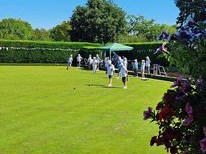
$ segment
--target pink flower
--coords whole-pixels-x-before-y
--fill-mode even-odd
[[[201,150],[204,154],[206,151],[206,137],[202,139],[202,141],[201,139],[199,143],[201,148]]]
[[[193,110],[190,104],[188,103],[187,102],[185,109],[185,110],[190,118],[194,117],[193,116]]]

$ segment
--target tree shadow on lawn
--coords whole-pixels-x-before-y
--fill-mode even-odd
[[[86,84],[87,86],[91,86],[105,88],[109,88],[107,89],[112,88],[120,88],[122,87],[113,86],[109,87],[105,85],[99,84]]]

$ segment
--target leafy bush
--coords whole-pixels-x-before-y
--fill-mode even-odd
[[[62,63],[66,62],[67,59],[70,54],[73,54],[74,57],[79,53],[84,57],[88,57],[90,53],[93,57],[97,54],[102,55],[102,51],[101,51],[96,48],[100,47],[100,44],[95,43],[81,42],[55,42],[37,41],[7,40],[0,40],[0,62],[19,63]],[[120,53],[117,54],[126,56],[127,58],[132,60],[137,58],[140,61],[146,57],[146,56],[150,56],[152,63],[156,63],[160,64],[164,66],[167,66],[168,64],[167,60],[163,57],[159,57],[158,55],[153,54],[156,49],[160,46],[161,46],[161,43],[157,42],[146,43],[142,42],[144,43],[134,43],[124,44],[134,47],[134,50],[130,51],[118,52]],[[76,59],[74,58],[74,63]]]
[[[74,58],[80,51],[82,54],[82,50],[79,50],[82,48],[86,46],[92,46],[96,47],[100,46],[99,44],[83,42],[68,42],[70,43],[62,42],[45,42],[37,41],[18,41],[0,40],[0,62],[15,63],[65,63],[67,59],[70,54],[73,54]]]
[[[206,81],[206,71],[205,67],[206,63],[206,32],[204,27],[206,27],[206,11],[205,9],[206,5],[205,0],[193,1],[177,0],[176,5],[180,8],[181,12],[177,22],[179,26],[176,35],[172,34],[168,35],[167,33],[163,32],[160,36],[170,42],[167,50],[168,57],[171,63],[176,65],[186,75],[190,77],[189,79],[179,78],[177,80],[171,87],[172,88],[165,93],[161,102],[159,102],[154,112],[150,106],[147,111],[144,112],[144,119],[152,119],[152,122],[156,122],[159,127],[159,131],[158,135],[151,138],[150,145],[165,145],[167,152],[170,151],[171,154],[206,154]]]
[[[206,136],[206,125],[205,120],[206,122],[206,115],[205,100],[206,96],[205,89],[206,88],[202,80],[197,80],[196,84],[195,82],[190,80],[186,80],[182,78],[178,78],[171,87],[171,89],[166,92],[163,97],[162,101],[159,102],[156,107],[156,111],[149,107],[147,111],[144,112],[144,119],[153,119],[150,121],[155,122],[159,125],[159,131],[158,135],[151,138],[150,144],[151,146],[155,144],[158,146],[165,145],[167,151],[170,151],[171,154],[181,153],[188,154],[200,154],[202,153],[200,149],[202,148],[206,151],[206,146],[201,146],[200,144]]]
[[[163,66],[169,66],[169,64],[166,58],[160,54],[154,54],[154,53],[157,49],[158,48],[162,45],[162,42],[143,42],[139,43],[126,43],[124,44],[130,46],[134,48],[132,51],[125,51],[124,53],[118,52],[117,52],[119,55],[124,54],[128,59],[132,60],[137,59],[140,63],[141,61],[141,60],[146,58],[146,56],[149,56],[152,63],[155,64],[159,64]]]

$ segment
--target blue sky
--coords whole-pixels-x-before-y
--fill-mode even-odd
[[[1,0],[0,5],[0,20],[7,18],[19,18],[28,22],[32,25],[33,28],[42,28],[49,29],[59,24],[65,20],[68,20],[76,6],[79,5],[83,6],[88,0]],[[147,19],[154,19],[158,23],[165,23],[170,25],[175,24],[179,11],[175,5],[174,0],[113,0],[113,2],[123,9],[127,14],[132,15],[143,15]]]

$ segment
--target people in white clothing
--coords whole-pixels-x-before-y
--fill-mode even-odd
[[[150,74],[150,66],[151,62],[149,56],[147,56],[146,59],[146,63],[145,63],[147,74]]]
[[[126,67],[127,69],[128,63],[127,58],[125,56],[123,59],[124,64]]]
[[[99,70],[99,67],[101,60],[98,54],[96,54],[97,66],[97,70]]]
[[[119,79],[120,76],[121,78],[121,71],[120,73],[123,62],[123,58],[122,60],[121,56],[119,56],[117,66],[118,70],[118,74],[117,78]]]
[[[90,53],[88,60],[87,59],[87,63],[90,71],[92,68],[93,59],[92,58]]]
[[[132,64],[134,73],[134,77],[138,76],[138,63],[136,58]]]
[[[104,61],[104,65],[106,72],[107,75],[107,70],[109,59],[107,56]]]
[[[121,66],[120,74],[121,74],[123,84],[123,88],[126,89],[127,89],[127,85],[126,80],[127,82],[128,73],[127,68],[124,62],[123,62]]]
[[[92,65],[93,69],[93,74],[97,73],[96,72],[98,63],[96,57],[93,57]]]
[[[73,58],[72,54],[71,54],[67,61],[68,65],[67,63],[67,71],[70,67],[71,69],[72,61],[73,63]]]
[[[77,67],[81,67],[81,62],[83,58],[82,58],[80,54],[79,53],[76,59],[77,59]]]
[[[107,71],[107,73],[109,80],[108,86],[111,87],[112,85],[112,78],[114,74],[115,68],[111,61],[112,60],[108,60]]]
[[[145,79],[145,73],[144,75],[145,71],[145,60],[142,60],[141,67],[141,71],[142,79]]]

